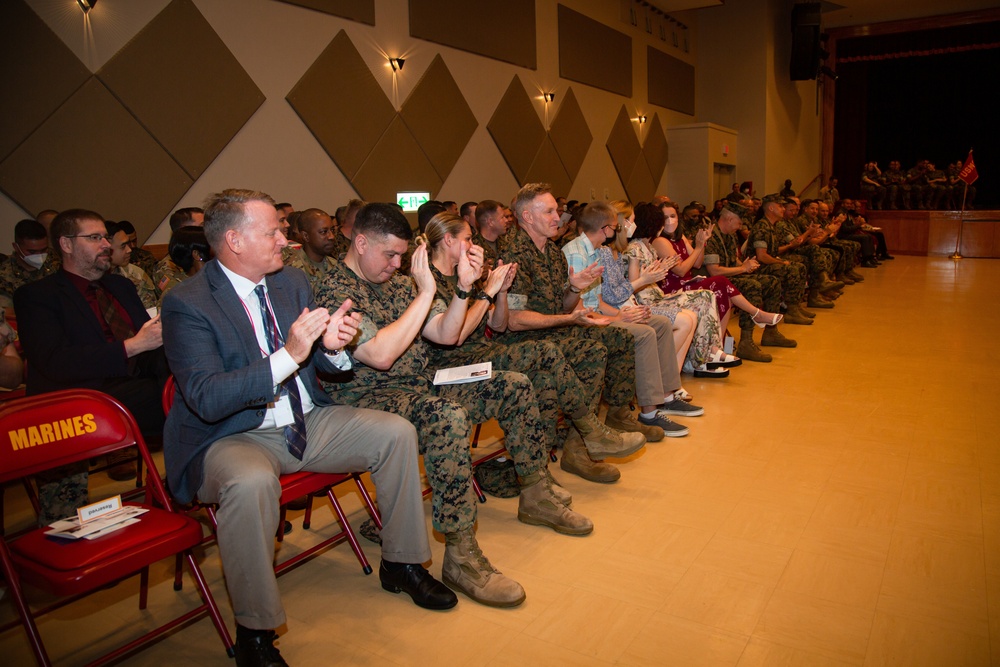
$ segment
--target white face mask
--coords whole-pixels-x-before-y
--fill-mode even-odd
[[[564,225],[569,222],[573,215],[569,212],[564,212],[560,217],[560,222]]]
[[[47,253],[25,254],[18,245],[18,249],[22,254],[22,258],[24,262],[38,270],[42,265],[47,257]]]
[[[627,238],[631,238],[634,233],[636,228],[636,224],[627,220],[624,223],[624,230]]]

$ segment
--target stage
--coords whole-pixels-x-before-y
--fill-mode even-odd
[[[869,210],[865,214],[870,225],[882,228],[890,254],[928,255],[950,255],[955,251],[961,222],[963,228],[960,252],[964,257],[1000,258],[1000,211],[996,210],[950,211],[908,210]]]

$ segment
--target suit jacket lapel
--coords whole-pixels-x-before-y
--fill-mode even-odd
[[[230,322],[244,350],[248,362],[260,358],[260,349],[250,320],[240,298],[236,293],[230,281],[218,266],[217,260],[212,260],[202,269],[206,274],[213,297],[220,310]]]

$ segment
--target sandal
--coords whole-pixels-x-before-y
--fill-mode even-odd
[[[727,354],[721,349],[711,353],[705,364],[708,369],[736,367],[742,365],[742,360],[735,356]]]
[[[675,391],[674,391],[671,398],[674,400],[680,400],[686,402],[690,402],[693,400],[693,396],[683,388],[681,388]]]
[[[783,319],[783,315],[775,313],[767,313],[758,308],[756,312],[752,315],[752,319],[758,328],[763,328],[766,326],[771,326],[776,325]]]

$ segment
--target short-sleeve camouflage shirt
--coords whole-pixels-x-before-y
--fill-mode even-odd
[[[352,310],[363,315],[357,336],[349,347],[353,350],[374,338],[378,331],[399,319],[414,300],[416,293],[415,284],[409,276],[397,274],[384,283],[376,284],[359,277],[343,262],[337,262],[316,289],[316,301],[319,306],[334,310],[349,297],[354,304]],[[430,382],[425,372],[429,361],[429,344],[419,334],[388,370],[383,371],[369,367],[355,359],[353,378],[343,384],[327,385],[339,399],[349,401],[352,396],[362,396],[372,389],[427,387]],[[446,304],[436,297],[425,321],[446,310]]]
[[[761,248],[765,249],[767,253],[773,257],[778,257],[779,238],[774,225],[769,222],[766,217],[762,217],[754,223],[751,229],[749,240],[749,246],[755,249]]]
[[[717,265],[728,268],[740,266],[738,254],[738,243],[735,233],[723,233],[717,226],[713,231],[712,235],[706,242],[704,260],[706,265]]]
[[[561,314],[563,310],[563,297],[568,278],[568,267],[566,259],[558,245],[549,239],[540,252],[530,237],[524,230],[518,226],[507,233],[508,239],[501,257],[506,263],[518,263],[517,276],[508,296],[508,307],[513,310],[529,310],[548,315]]]

